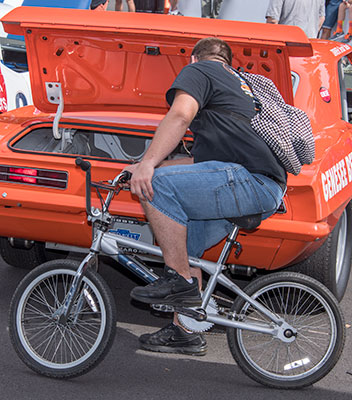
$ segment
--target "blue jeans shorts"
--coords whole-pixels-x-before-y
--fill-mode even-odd
[[[252,174],[242,166],[238,164],[215,161],[209,161],[193,164],[169,166],[156,169],[152,181],[154,196],[150,204],[162,213],[176,222],[187,227],[187,244],[189,256],[200,257],[204,251],[217,243],[231,231],[232,225],[225,218],[237,217],[254,214],[262,214],[262,219],[267,218],[275,212],[280,205],[283,195],[282,188],[274,181],[266,176],[259,174]]]
[[[326,8],[326,13],[324,22],[322,26],[322,28],[332,29],[337,21],[338,14],[338,10],[339,6],[342,2],[342,0],[330,0],[330,1]]]

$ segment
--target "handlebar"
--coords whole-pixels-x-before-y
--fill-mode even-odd
[[[120,175],[119,179],[118,180],[119,183],[124,183],[128,182],[131,178],[132,177],[132,173],[129,171],[123,171]]]
[[[107,197],[102,211],[103,213],[108,210],[111,201],[114,195],[116,186],[121,183],[125,183],[129,181],[132,177],[132,173],[128,171],[124,171],[116,176],[113,181],[111,185],[104,185],[93,182],[93,186],[97,188],[101,188],[109,190],[109,193]],[[86,211],[89,216],[92,216],[91,207],[91,189],[92,185],[91,178],[91,162],[84,160],[80,157],[76,157],[75,162],[76,166],[80,167],[86,174]]]
[[[91,168],[91,165],[89,161],[86,161],[81,158],[82,157],[77,157],[75,161],[76,166],[80,167],[82,170],[86,172],[87,171]]]

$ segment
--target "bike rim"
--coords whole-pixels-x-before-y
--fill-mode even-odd
[[[54,312],[61,306],[69,290],[75,271],[64,269],[57,269],[43,274],[36,278],[25,290],[20,299],[16,314],[16,327],[21,344],[27,353],[36,361],[45,367],[59,369],[73,368],[88,359],[95,351],[101,342],[106,327],[106,311],[104,303],[99,291],[92,281],[84,276],[80,289],[81,294],[85,288],[85,293],[78,297],[69,316],[69,322],[64,326],[59,324],[53,317]],[[78,310],[78,304],[80,297],[83,303]]]
[[[297,338],[291,343],[286,343],[269,335],[241,330],[237,329],[237,340],[242,353],[252,367],[263,375],[276,380],[291,381],[303,379],[313,374],[321,368],[329,358],[334,348],[337,338],[337,327],[332,309],[322,296],[307,286],[296,283],[285,282],[269,285],[256,292],[253,297],[282,318],[297,330]],[[242,307],[241,314],[246,316],[246,321],[269,323],[268,319],[247,303]]]

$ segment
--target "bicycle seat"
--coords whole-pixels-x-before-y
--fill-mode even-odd
[[[250,230],[257,228],[260,225],[262,217],[262,214],[256,214],[252,215],[248,215],[240,217],[236,217],[228,218],[226,219],[233,224],[238,226],[240,228]]]

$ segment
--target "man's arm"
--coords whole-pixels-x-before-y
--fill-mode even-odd
[[[266,14],[266,23],[277,24],[279,23],[280,17],[282,10],[283,4],[285,0],[270,0],[270,1]]]
[[[125,168],[133,173],[130,184],[131,189],[131,193],[137,195],[140,199],[144,200],[144,196],[151,201],[153,197],[153,191],[151,182],[155,168],[160,165],[163,160],[173,151],[185,133],[198,111],[199,107],[198,103],[192,96],[181,90],[177,90],[175,96],[173,103],[169,111],[161,122],[155,133],[154,137],[141,162]]]

